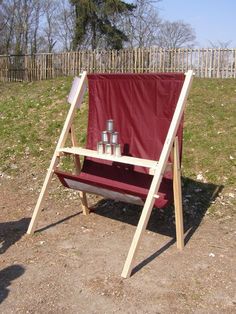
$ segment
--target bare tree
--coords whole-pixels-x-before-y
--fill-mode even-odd
[[[161,24],[161,19],[159,16],[157,7],[153,5],[154,1],[156,3],[162,1],[160,0],[153,1],[149,0],[135,0],[134,3],[136,8],[131,14],[126,16],[122,21],[126,33],[129,39],[126,46],[132,47],[148,47],[156,44],[156,39],[159,28]]]
[[[18,26],[21,33],[21,40],[19,48],[20,52],[26,54],[28,51],[29,38],[30,28],[30,21],[32,14],[34,6],[34,0],[23,0],[18,3],[22,5],[19,6],[19,14],[17,15],[19,23],[19,26]],[[20,29],[20,25],[21,23],[21,27]]]
[[[58,4],[58,12],[57,23],[58,35],[57,33],[58,41],[59,45],[60,43],[60,48],[64,50],[68,51],[72,50],[72,45],[74,30],[75,20],[75,16],[73,8],[71,4],[66,0],[61,0]]]
[[[35,0],[34,7],[34,9],[31,16],[31,23],[30,34],[30,53],[33,54],[38,52],[39,31],[39,27],[40,19],[41,18],[43,14],[42,10],[41,1],[39,0]]]
[[[159,46],[165,48],[171,48],[192,47],[196,38],[195,32],[191,25],[183,22],[184,21],[178,21],[172,22],[166,21],[159,27],[159,32],[157,37],[157,41]]]
[[[14,0],[10,0],[2,2],[1,7],[1,19],[2,23],[1,24],[1,31],[0,33],[2,46],[1,44],[1,53],[5,54],[9,54],[10,53],[12,49],[13,43],[14,25],[15,19],[16,1]]]
[[[29,38],[30,28],[30,17],[31,17],[34,5],[34,0],[17,0],[15,1],[14,2],[15,6],[15,10],[13,12],[14,17],[14,21],[13,28],[14,26],[14,31],[12,35],[13,52],[16,54],[26,54],[28,51]]]
[[[71,50],[75,32],[76,16],[73,4],[78,0],[0,0],[0,54],[21,54],[43,52],[51,52],[57,50]],[[120,1],[117,11],[113,6],[113,2],[107,0],[103,12],[99,1],[94,1],[101,16],[99,20],[101,30],[97,32],[96,45],[92,43],[94,31],[91,25],[98,27],[95,22],[88,24],[80,48],[90,48],[95,46],[100,48],[121,47],[121,44],[116,44],[117,39],[116,35],[120,38],[117,43],[122,43],[127,47],[146,47],[157,45],[161,47],[176,48],[194,45],[195,33],[191,26],[182,21],[172,22],[166,21],[162,23],[158,13],[158,8],[156,5],[162,0],[135,0],[130,4],[125,3],[125,6],[131,6],[129,10],[123,10],[124,2]],[[109,20],[104,25],[102,19],[109,15]],[[218,42],[226,47],[229,43]],[[84,1],[89,5],[90,1]],[[83,8],[82,0],[80,6]]]
[[[232,42],[232,40],[226,41],[221,41],[219,40],[215,42],[209,41],[210,46],[213,48],[218,48],[225,49],[229,48],[229,47]]]
[[[6,22],[4,18],[4,15],[2,11],[1,2],[0,3],[0,54],[3,54],[4,52],[4,46],[3,33],[3,29],[4,31],[6,24],[5,26]]]
[[[56,0],[44,0],[43,4],[44,18],[45,19],[44,26],[42,30],[41,43],[44,47],[44,52],[45,50],[48,52],[52,52],[54,47],[55,46],[57,41],[56,37],[57,33],[57,23],[58,9],[58,5]]]
[[[62,30],[62,24],[64,25],[69,23],[64,9],[64,19],[59,22],[59,17],[61,16],[63,9],[61,5],[62,2],[69,7],[68,0],[62,0],[58,1],[54,0],[4,0],[0,2],[0,53],[5,54],[20,54],[35,53],[39,51],[52,51],[57,41],[62,41],[63,36],[59,36],[60,30]],[[69,30],[67,30],[67,48],[71,39],[69,37]],[[70,34],[72,34],[72,30],[70,30]],[[58,46],[62,47],[62,44]]]
[[[0,32],[5,28],[7,21],[5,18],[2,5],[2,1],[0,1]]]
[[[35,37],[35,41],[36,41],[38,26],[39,28],[39,20],[40,0],[4,0],[0,6],[0,13],[2,22],[0,28],[0,41],[2,44],[1,48],[2,52],[7,54],[11,53],[18,54],[25,54],[29,52],[30,44],[32,47],[32,37]],[[38,14],[38,18],[34,19]]]

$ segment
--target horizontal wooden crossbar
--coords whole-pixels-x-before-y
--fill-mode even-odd
[[[154,175],[154,171],[158,168],[158,161],[128,156],[120,156],[118,157],[114,155],[103,154],[99,154],[97,151],[83,148],[79,147],[64,147],[66,148],[62,148],[58,149],[58,155],[65,154],[70,154],[84,156],[90,157],[117,162],[122,163],[138,166],[149,168],[150,170],[149,174]],[[172,166],[171,162],[167,166],[166,171],[170,171]]]

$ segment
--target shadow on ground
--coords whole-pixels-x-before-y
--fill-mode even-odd
[[[35,232],[37,233],[40,232],[44,231],[59,224],[64,223],[64,222],[69,220],[81,214],[81,212],[76,212],[78,213],[73,214],[62,219],[51,224],[36,230]]]
[[[185,234],[188,230],[188,235],[187,240],[192,236],[189,235],[190,229],[196,229],[200,223],[211,204],[222,190],[224,186],[219,186],[214,184],[198,182],[188,178],[182,178],[183,212],[184,210],[184,226]],[[133,205],[106,199],[103,199],[95,205],[92,209],[93,212],[98,215],[117,220],[133,225],[137,226],[143,206]],[[151,215],[147,228],[148,230],[175,238],[175,223],[174,206],[171,205],[163,209],[154,208]]]
[[[205,183],[182,177],[182,189],[183,201],[184,221],[185,243],[187,243],[201,222],[206,212],[222,190],[223,186],[209,183]],[[141,213],[143,207],[107,199],[102,199],[91,208],[91,211],[95,214],[126,223],[137,226]],[[163,209],[153,208],[147,228],[150,231],[165,235],[173,238],[169,246],[175,242],[175,221],[174,206],[171,205]],[[73,218],[81,214],[81,211],[56,222],[37,230],[36,232],[41,232]],[[23,219],[20,221],[15,223],[15,227],[18,229],[20,223],[25,224],[24,228],[20,229],[20,235],[23,234],[28,226],[29,219]],[[14,229],[14,223],[9,223],[11,228]]]
[[[215,184],[199,182],[188,178],[182,178],[182,185],[184,220],[185,244],[188,242],[199,226],[206,212],[213,201],[217,198],[218,194],[222,191],[223,187]],[[161,248],[138,265],[133,271],[134,273],[150,262],[176,242],[175,221],[174,206],[171,205],[164,209],[160,209],[154,208],[151,215],[147,228],[147,230],[171,237],[171,240]],[[92,209],[95,214],[120,221],[137,226],[141,214],[142,208],[141,206],[127,204],[110,200],[102,200],[95,205]]]
[[[17,221],[13,221],[2,223],[0,223],[0,254],[2,254],[11,246],[21,239],[21,238],[25,233],[28,227],[28,226],[30,219],[28,218],[24,218]]]
[[[199,226],[206,212],[222,190],[224,186],[200,182],[187,178],[182,177],[182,187],[184,219],[185,244],[188,242]],[[160,209],[154,208],[152,211],[147,228],[147,230],[164,235],[168,236],[172,239],[158,250],[134,268],[133,273],[136,272],[154,259],[176,242],[175,220],[174,207],[175,206],[171,205],[164,209]],[[106,199],[103,199],[95,204],[91,209],[95,215],[98,215],[123,222],[132,225],[137,226],[141,213],[143,207],[139,206]],[[79,212],[38,230],[37,233],[45,230],[81,214],[80,212]],[[26,231],[25,227],[20,230],[20,236]],[[9,246],[6,239],[6,247]],[[27,219],[26,228],[28,225],[28,219]]]
[[[12,281],[21,276],[25,271],[25,269],[20,265],[13,265],[0,270],[0,304],[6,299],[8,295],[10,290],[7,288],[11,285]]]

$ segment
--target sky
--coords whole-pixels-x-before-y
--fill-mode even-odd
[[[157,4],[161,19],[172,21],[181,20],[190,24],[194,29],[196,33],[196,46],[205,48],[206,47],[210,47],[209,41],[214,42],[220,41],[223,42],[232,41],[229,47],[236,47],[236,0],[163,0]]]

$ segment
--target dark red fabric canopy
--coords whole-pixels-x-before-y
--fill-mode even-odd
[[[122,154],[125,155],[147,159],[158,160],[172,119],[185,77],[183,73],[155,73],[153,74],[92,74],[88,75],[89,98],[89,110],[87,140],[87,148],[96,150],[97,146],[97,142],[101,140],[101,131],[106,130],[106,120],[113,119],[115,126],[115,130],[119,132]],[[75,180],[83,182],[87,184],[104,187],[115,191],[140,196],[143,200],[146,197],[152,180],[152,176],[148,174],[148,169],[143,167],[133,166],[91,158],[85,158],[81,174],[78,176],[72,176]],[[161,197],[154,202],[157,207],[162,207],[166,205],[172,194],[172,173],[166,173],[160,188]],[[182,122],[178,131],[180,149],[182,146]],[[57,170],[59,177],[63,182],[63,174]]]

